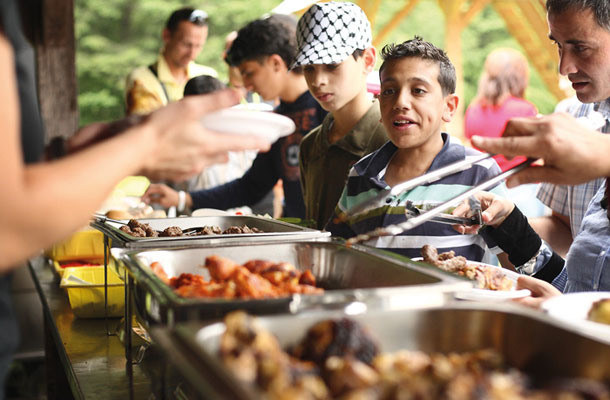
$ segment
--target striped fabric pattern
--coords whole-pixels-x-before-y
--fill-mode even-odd
[[[541,183],[538,188],[537,195],[539,200],[554,211],[558,213],[569,217],[572,236],[574,239],[579,232],[581,227],[581,223],[589,205],[590,201],[604,183],[605,178],[598,178],[586,183],[577,185],[558,185],[547,183]],[[600,131],[603,133],[610,133],[610,123],[608,123],[610,116],[610,98],[600,103],[581,103],[576,100],[567,108],[567,112],[577,118],[586,116],[593,111],[599,112],[608,119],[606,124]]]
[[[354,206],[377,195],[381,190],[389,188],[384,179],[386,168],[397,148],[391,141],[377,151],[360,160],[351,170],[333,218],[326,228],[335,236],[348,238],[370,231],[379,227],[391,225],[406,221],[405,213],[405,205],[408,200],[421,209],[429,209],[467,190],[478,183],[501,172],[494,159],[480,161],[467,170],[451,175],[431,183],[417,187],[395,198],[388,205],[384,200],[375,208],[366,213],[356,216],[344,223],[336,223],[334,217]],[[450,225],[433,222],[428,222],[397,236],[391,236],[372,239],[364,244],[395,252],[412,258],[420,256],[420,249],[425,244],[434,245],[441,252],[452,250],[470,260],[488,262],[491,254],[488,246],[480,235],[460,235]],[[429,172],[459,161],[482,154],[457,143],[452,143],[448,134],[442,133],[444,145],[430,167]],[[506,187],[502,184],[494,187],[491,191],[506,197]],[[491,251],[495,254],[501,252],[499,248],[494,247]]]

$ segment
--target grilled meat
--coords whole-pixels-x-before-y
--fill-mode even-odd
[[[453,251],[438,254],[437,249],[430,245],[424,245],[421,250],[424,262],[435,266],[445,271],[451,272],[468,278],[477,282],[477,287],[482,289],[497,290],[511,290],[513,287],[513,282],[503,273],[501,269],[470,263],[463,256],[456,256]]]
[[[323,294],[323,289],[316,287],[315,277],[309,270],[302,272],[289,263],[277,263],[260,260],[252,260],[242,266],[228,259],[214,255],[206,258],[205,266],[208,270],[211,280],[207,282],[202,275],[183,273],[178,277],[168,278],[161,264],[157,262],[151,263],[151,269],[180,296],[192,298],[200,297],[219,298],[253,298],[257,299],[282,297],[292,294]]]

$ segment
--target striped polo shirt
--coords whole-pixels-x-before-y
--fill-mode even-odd
[[[475,163],[471,168],[440,179],[434,182],[416,187],[398,196],[389,205],[382,199],[378,207],[342,223],[337,223],[334,217],[354,206],[377,195],[382,190],[390,188],[384,180],[386,169],[397,148],[390,140],[378,150],[361,159],[351,170],[345,187],[332,219],[326,227],[333,235],[348,238],[371,231],[377,228],[400,223],[406,221],[405,204],[409,199],[417,207],[425,210],[444,202],[467,190],[473,186],[501,172],[496,162],[491,158]],[[419,226],[396,236],[389,236],[372,239],[364,244],[398,253],[412,258],[421,256],[420,249],[425,244],[433,245],[441,252],[452,250],[470,260],[488,262],[491,254],[488,246],[480,235],[461,235],[449,225],[435,222],[427,222]],[[428,172],[468,158],[478,156],[480,152],[451,141],[448,134],[442,133],[444,145],[433,161]],[[504,184],[494,186],[490,191],[506,197],[506,190]],[[495,246],[491,252],[496,254],[502,251]]]

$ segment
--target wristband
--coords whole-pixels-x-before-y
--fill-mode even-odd
[[[185,208],[186,202],[186,195],[185,191],[180,190],[178,193],[178,197],[179,199],[177,207],[177,211],[179,212],[183,212]]]

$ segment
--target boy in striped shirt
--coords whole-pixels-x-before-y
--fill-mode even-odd
[[[451,140],[449,134],[441,130],[444,123],[450,122],[457,108],[458,98],[454,93],[456,82],[455,68],[442,50],[416,36],[412,39],[401,44],[385,46],[382,52],[383,63],[380,68],[381,90],[379,96],[379,101],[383,125],[390,140],[378,150],[361,159],[351,170],[340,200],[335,210],[335,217],[357,204],[376,195],[381,191],[413,178],[480,153]],[[390,203],[380,202],[378,207],[342,222],[333,217],[326,228],[334,235],[348,238],[385,226],[405,222],[405,203],[410,200],[418,208],[429,209],[465,191],[480,182],[501,172],[493,158],[475,163],[471,168],[408,191]],[[419,257],[421,247],[426,244],[434,245],[441,252],[452,250],[470,260],[489,262],[489,247],[480,235],[460,235],[450,225],[433,222],[428,222],[399,235],[376,238],[364,243],[372,246],[396,252],[409,257]],[[492,192],[505,193],[504,185],[491,188]],[[509,260],[503,255],[497,255],[503,265]],[[494,253],[500,252],[499,248],[494,247]]]

